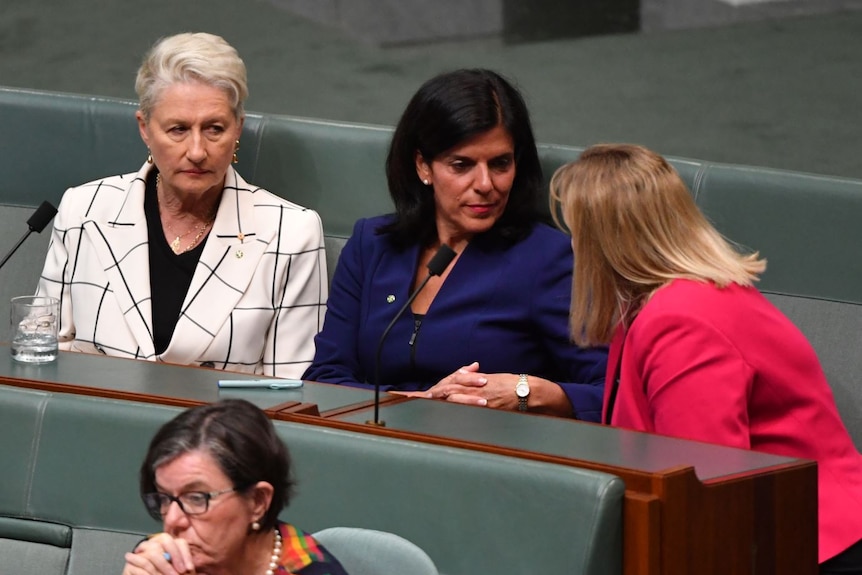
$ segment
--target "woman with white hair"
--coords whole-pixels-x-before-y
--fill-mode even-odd
[[[298,378],[314,357],[313,337],[319,330],[328,291],[322,227],[319,215],[244,181],[231,164],[237,162],[244,119],[243,104],[247,96],[246,67],[234,48],[220,37],[203,33],[184,33],[159,40],[146,56],[137,74],[136,88],[141,104],[136,116],[141,137],[150,152],[138,172],[109,177],[68,189],[62,199],[38,292],[61,300],[60,349]]]

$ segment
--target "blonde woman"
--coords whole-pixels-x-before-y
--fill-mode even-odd
[[[838,414],[834,399],[815,353],[803,334],[752,285],[767,265],[757,254],[741,254],[713,228],[697,207],[680,176],[663,157],[636,145],[597,145],[586,150],[578,160],[557,170],[550,184],[553,213],[559,208],[571,234],[575,260],[570,328],[573,340],[580,346],[610,345],[602,421],[621,427],[817,461],[819,478],[819,557],[822,573],[862,573],[862,460]]]

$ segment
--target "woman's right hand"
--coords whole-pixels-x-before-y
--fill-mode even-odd
[[[479,372],[479,362],[475,362],[460,368],[440,381],[420,396],[431,399],[438,399],[471,405],[482,406],[488,406],[488,398],[483,397],[482,393],[489,380],[487,374]]]
[[[193,575],[195,571],[190,549],[187,542],[182,539],[172,537],[166,533],[162,532],[151,536],[146,540],[142,542],[131,552],[125,554],[126,565],[121,575],[157,575]]]

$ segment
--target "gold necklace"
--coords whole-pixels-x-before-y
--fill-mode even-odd
[[[208,220],[202,224],[198,224],[192,227],[184,233],[177,235],[167,224],[165,227],[169,233],[176,236],[169,244],[175,255],[181,255],[193,249],[198,243],[211,224],[215,221],[215,213]],[[180,249],[182,241],[188,235],[197,229],[197,233],[189,244],[184,249]],[[157,199],[158,201],[158,189],[161,184],[161,176],[159,172],[156,177]]]

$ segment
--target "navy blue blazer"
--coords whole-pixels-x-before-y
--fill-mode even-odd
[[[569,341],[568,321],[571,293],[573,259],[569,237],[559,231],[542,224],[536,225],[525,239],[515,243],[490,232],[474,237],[454,265],[427,312],[411,345],[415,321],[409,310],[396,322],[382,346],[380,373],[382,389],[411,391],[428,389],[459,368],[477,360],[483,373],[526,373],[559,383],[568,396],[578,419],[600,420],[607,355],[606,348],[580,349]],[[390,216],[359,220],[340,256],[331,286],[323,330],[315,337],[316,351],[312,365],[305,372],[302,379],[363,387],[373,385],[376,350],[381,334],[409,296],[419,256],[419,245],[397,250],[387,236],[374,233]]]

